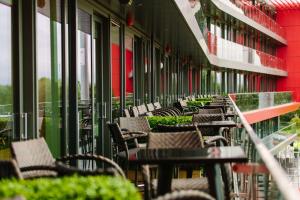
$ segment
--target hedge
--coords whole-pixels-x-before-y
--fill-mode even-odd
[[[155,130],[158,124],[165,125],[169,125],[184,124],[188,124],[192,123],[192,116],[150,116],[152,117],[147,117],[148,120],[151,128]]]

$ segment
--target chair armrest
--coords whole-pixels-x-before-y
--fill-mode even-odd
[[[206,144],[209,144],[213,142],[222,142],[224,146],[228,146],[228,142],[226,138],[222,136],[213,136],[211,137],[210,137],[206,140],[205,141]]]
[[[92,160],[102,162],[109,165],[117,170],[118,174],[123,177],[125,177],[125,175],[123,171],[118,164],[114,162],[114,161],[107,158],[99,155],[83,154],[78,154],[74,155],[70,155],[63,157],[59,159],[56,160],[64,162],[66,161],[79,160]]]

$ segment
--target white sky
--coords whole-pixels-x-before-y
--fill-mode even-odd
[[[0,35],[0,85],[10,85],[11,83],[11,64],[12,66],[11,59],[11,16],[11,12],[10,7],[0,4],[0,28],[1,26]]]

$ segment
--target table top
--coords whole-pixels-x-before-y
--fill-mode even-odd
[[[244,151],[240,146],[228,146],[226,147],[211,147],[207,148],[187,149],[151,149],[141,148],[135,153],[129,156],[129,162],[140,164],[168,164],[185,163],[214,164],[218,163],[239,162],[245,162],[249,161]]]

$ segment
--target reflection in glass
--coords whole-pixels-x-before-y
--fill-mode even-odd
[[[9,141],[11,137],[12,121],[11,115],[12,113],[12,79],[11,75],[12,63],[12,53],[11,55],[12,48],[11,44],[12,40],[11,35],[12,34],[11,29],[11,7],[4,5],[0,3],[0,51],[0,72],[1,70],[0,77],[0,133],[1,131],[0,140],[0,150],[9,146]],[[2,155],[1,150],[0,152],[0,158]]]
[[[125,81],[126,91],[125,89],[126,95],[126,108],[129,106],[133,106],[133,91],[134,93],[133,84],[133,44],[133,36],[126,34],[125,37],[125,62],[126,60],[125,67],[126,67],[125,74]]]
[[[59,17],[56,15],[51,16],[52,21],[50,18],[50,13],[55,13],[54,9],[60,10],[60,1],[58,0],[50,4],[50,0],[46,0],[43,7],[38,7],[37,20],[37,65],[38,111],[38,135],[41,137],[45,137],[50,149],[54,156],[60,156],[60,129],[61,117],[60,113],[61,101],[61,84],[62,72],[61,65],[62,67],[61,48],[61,26]]]
[[[120,116],[120,27],[117,25],[112,23],[111,26],[111,57],[112,75],[111,73],[112,81],[112,118],[114,119]]]

